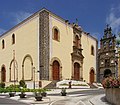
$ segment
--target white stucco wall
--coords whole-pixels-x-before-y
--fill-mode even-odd
[[[96,47],[97,41],[93,38],[91,36],[87,35],[84,33],[82,33],[81,41],[83,52],[82,53],[84,57],[83,64],[83,80],[86,80],[87,82],[91,82],[89,81],[90,77],[90,72],[91,68],[94,68],[95,75],[96,73],[96,65],[97,67],[96,62],[96,52],[97,48]],[[91,55],[91,47],[93,45],[94,49],[95,53],[94,51],[94,55],[95,56]],[[95,77],[93,78],[96,78],[96,74]]]
[[[28,53],[32,58],[33,62],[33,66],[38,70],[38,65],[39,67],[38,60],[38,33],[39,35],[38,27],[39,19],[37,15],[36,17],[34,17],[17,26],[8,32],[4,35],[0,37],[0,66],[1,68],[4,63],[6,70],[6,81],[9,82],[9,79],[10,75],[9,77],[10,71],[9,73],[10,62],[12,61],[13,57],[13,50],[15,50],[15,58],[18,64],[18,80],[21,80],[22,78],[22,63],[24,58]],[[15,44],[12,45],[12,36],[13,32],[15,35]],[[2,49],[2,42],[3,38],[5,42],[5,47],[6,48]],[[30,75],[29,72],[26,72],[29,74],[27,74],[25,75]]]
[[[61,61],[62,67],[62,79],[69,79],[71,78],[72,68],[71,54],[73,50],[72,48],[73,44],[73,30],[71,26],[66,23],[64,23],[66,22],[62,20],[53,16],[54,15],[50,15],[50,39],[51,37],[50,41],[51,39],[50,48],[50,60],[55,57],[56,57]],[[55,26],[59,29],[60,33],[60,41],[55,41],[57,40],[52,39],[52,28]]]

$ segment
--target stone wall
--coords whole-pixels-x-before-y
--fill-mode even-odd
[[[120,105],[120,88],[107,88],[105,91],[107,101],[111,103],[113,105]]]
[[[43,80],[49,80],[49,13],[45,10],[41,12],[40,11],[39,18],[39,64],[40,62],[39,66],[41,67],[39,67],[40,73],[40,78],[38,79]]]

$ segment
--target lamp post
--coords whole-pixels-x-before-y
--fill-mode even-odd
[[[1,79],[1,70],[0,73],[0,82],[2,82]]]
[[[33,67],[33,87],[35,90],[35,67]]]
[[[13,63],[14,75],[14,86],[15,84],[15,50],[13,50]]]

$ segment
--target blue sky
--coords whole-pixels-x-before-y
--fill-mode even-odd
[[[0,35],[14,26],[26,18],[44,7],[63,18],[68,20],[72,23],[76,21],[76,17],[78,20],[78,22],[81,27],[82,25],[83,30],[84,30],[100,40],[100,39],[103,35],[104,28],[106,27],[106,24],[108,24],[112,27],[113,31],[113,33],[117,35],[120,30],[120,0],[0,0]]]

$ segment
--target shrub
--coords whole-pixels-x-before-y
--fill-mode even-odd
[[[0,86],[0,93],[3,93],[4,92],[4,88],[1,88]]]
[[[15,89],[11,87],[7,87],[6,90],[6,92],[15,92]]]
[[[28,87],[27,86],[24,80],[20,80],[19,82],[19,86],[24,88]]]
[[[70,84],[73,86],[88,86],[85,84]],[[59,85],[63,86],[69,86],[69,84],[65,83]]]
[[[66,88],[62,88],[61,90],[61,94],[62,96],[66,96],[67,92],[66,93]]]
[[[0,83],[0,88],[5,88],[5,83],[3,82]]]
[[[59,85],[63,86],[68,86],[68,84],[66,83],[64,83]]]
[[[102,82],[103,87],[106,88],[114,88],[118,87],[118,89],[120,85],[120,81],[117,79],[113,77],[109,77],[105,78]]]
[[[85,84],[72,84],[72,86],[88,86]]]
[[[11,84],[10,86],[7,86],[5,91],[8,92],[19,92],[20,91],[19,86],[20,85],[15,85]]]
[[[66,88],[62,88],[61,91],[62,93],[66,93]]]

